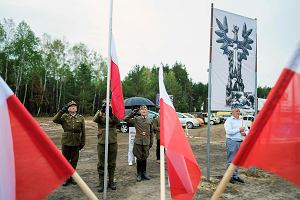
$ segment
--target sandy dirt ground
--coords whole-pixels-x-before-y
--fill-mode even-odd
[[[151,200],[156,200],[160,199],[160,185],[159,164],[156,163],[155,151],[156,143],[151,150],[148,162],[147,171],[151,178],[149,181],[136,182],[136,166],[128,166],[127,158],[128,142],[128,134],[119,132],[118,137],[118,144],[119,144],[115,179],[117,187],[115,191],[107,189],[107,199],[118,200],[128,199],[129,200],[140,200],[144,199]],[[218,184],[226,168],[225,164],[226,160],[225,135],[223,125],[213,125],[211,131],[211,152],[210,156],[211,164],[211,176],[210,181],[206,181],[206,160],[207,150],[206,146],[207,140],[207,127],[203,127],[189,130],[189,141],[200,167],[202,174],[202,179],[194,199],[210,199]],[[257,176],[250,175],[248,170],[239,168],[240,176],[245,180],[246,184],[229,184],[221,199],[273,199],[300,199],[300,189],[276,176],[257,169]],[[97,194],[98,176],[96,168],[98,159],[96,149],[97,142],[96,135],[96,124],[91,121],[91,118],[86,118],[86,126],[87,140],[85,148],[81,151],[79,162],[77,168],[77,172],[95,193],[100,200],[103,196],[102,192]],[[67,200],[80,199],[87,199],[81,190],[77,185],[72,185],[66,187],[60,186],[47,197],[48,200],[52,200],[63,199]],[[61,148],[60,141],[62,130],[61,126],[54,124],[50,118],[36,118],[41,126],[59,149]],[[166,191],[166,199],[171,199],[169,190],[167,186]],[[299,177],[300,173],[295,175]]]

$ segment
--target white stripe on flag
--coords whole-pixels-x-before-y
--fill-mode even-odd
[[[15,192],[15,172],[14,159],[13,146],[11,129],[8,110],[7,105],[7,97],[8,97],[14,94],[12,92],[0,76],[0,162],[0,199],[7,199],[14,200],[16,195]]]
[[[164,67],[160,66],[159,71],[159,86],[160,98],[163,99],[164,102],[170,106],[175,110],[175,109],[171,100],[166,90],[163,79],[163,68]]]
[[[116,48],[115,43],[114,36],[112,33],[111,46],[111,58],[114,63],[119,67],[118,64],[118,60],[116,52]]]

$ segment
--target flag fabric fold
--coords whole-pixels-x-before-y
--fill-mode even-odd
[[[117,57],[114,39],[112,35],[111,48],[111,60],[110,58],[111,66],[111,94],[111,99],[112,111],[115,116],[120,119],[124,119],[125,111],[124,100],[123,96],[122,87],[119,70]]]
[[[282,72],[277,82],[271,91],[262,109],[253,124],[248,135],[239,150],[233,161],[234,165],[247,167],[254,166],[278,175],[299,186],[300,186],[300,178],[299,174],[300,170],[300,97],[299,89],[300,85],[300,45],[289,65]]]
[[[61,153],[40,127],[38,123],[34,119],[10,89],[0,76],[0,161],[0,199],[28,199],[32,200],[37,199],[43,199],[66,179],[75,172],[71,165],[65,159]]]
[[[161,145],[165,146],[166,153],[166,157],[168,169],[168,176],[169,178],[171,195],[172,199],[183,199],[185,200],[192,199],[196,192],[201,177],[201,173],[197,162],[178,118],[176,111],[168,94],[165,87],[163,80],[163,70],[160,66],[159,73],[159,80],[160,102],[160,139]]]

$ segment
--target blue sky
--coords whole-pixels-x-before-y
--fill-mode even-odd
[[[113,30],[115,37],[120,70],[122,79],[135,64],[151,66],[163,63],[174,64],[177,60],[186,65],[187,71],[194,82],[207,82],[208,78],[207,69],[208,65],[209,43],[210,5],[212,1],[215,8],[221,9],[251,18],[257,18],[258,52],[258,86],[273,86],[283,68],[288,62],[300,40],[300,28],[299,24],[300,14],[300,0],[254,0],[250,1],[232,0],[217,0],[213,1],[195,0],[114,0],[113,23]],[[44,33],[48,33],[54,38],[64,38],[72,44],[83,42],[90,48],[95,50],[105,57],[107,56],[109,4],[109,0],[33,0],[0,0],[0,19],[11,18],[17,23],[24,19],[39,37]]]

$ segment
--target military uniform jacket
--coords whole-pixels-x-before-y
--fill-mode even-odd
[[[98,136],[97,134],[99,144],[105,144],[105,135],[106,129],[105,131],[106,121],[106,116],[99,116],[99,112],[101,111],[97,111],[97,112],[92,120],[98,124]],[[109,117],[109,139],[108,143],[117,143],[117,135],[116,126],[119,122],[118,118],[114,115]]]
[[[160,119],[158,116],[155,120],[154,118],[153,125],[154,132],[156,135],[156,139],[159,140],[160,140]]]
[[[65,114],[61,111],[60,111],[54,116],[53,121],[55,123],[61,124],[64,131],[61,141],[62,145],[73,146],[84,146],[85,144],[85,126],[84,117],[78,114],[74,116],[65,113]]]
[[[146,117],[145,118],[141,116],[135,116],[133,117],[134,114],[132,113],[125,118],[125,121],[133,124],[136,130],[136,134],[134,143],[136,144],[143,145],[148,145],[152,146],[153,142],[153,134],[152,121],[150,118]]]

